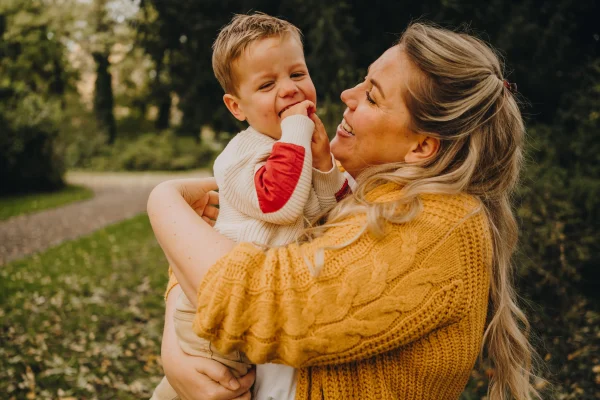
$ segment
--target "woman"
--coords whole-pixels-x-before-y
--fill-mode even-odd
[[[214,342],[221,351],[243,350],[254,363],[281,362],[298,368],[296,399],[330,398],[335,399],[369,398],[456,399],[464,389],[473,366],[483,346],[494,367],[489,399],[528,399],[540,396],[530,383],[532,350],[521,327],[528,328],[527,320],[515,302],[510,259],[518,236],[509,200],[520,170],[524,128],[511,85],[504,80],[498,58],[488,46],[471,36],[416,23],[408,27],[398,43],[372,64],[365,81],[340,95],[347,108],[330,150],[357,182],[356,190],[330,212],[325,224],[308,232],[308,241],[265,251],[247,243],[236,245],[211,229],[210,220],[216,217],[214,185],[211,181],[172,181],[159,185],[150,196],[148,208],[151,223],[184,293],[198,304],[194,327],[197,334]],[[181,365],[189,361],[180,354],[164,360],[167,377],[184,398],[193,398],[200,391],[212,398],[233,398],[245,392],[253,376],[228,384],[230,376],[210,363]],[[169,335],[172,301],[167,302],[166,346],[176,346]],[[200,370],[195,380],[190,378],[190,368]],[[203,373],[224,384],[222,388]],[[173,276],[169,288],[177,283]]]

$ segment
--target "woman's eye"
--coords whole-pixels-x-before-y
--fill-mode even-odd
[[[372,98],[370,95],[369,91],[364,92],[366,93],[366,97],[368,101],[372,104],[376,104],[376,103]]]

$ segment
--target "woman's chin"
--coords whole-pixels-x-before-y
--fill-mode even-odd
[[[351,149],[348,148],[348,146],[339,142],[337,136],[330,142],[330,150],[336,160],[342,164],[349,159],[352,155]]]

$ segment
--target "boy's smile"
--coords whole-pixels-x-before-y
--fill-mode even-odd
[[[301,43],[293,37],[273,37],[256,41],[249,45],[234,63],[233,67],[239,81],[237,95],[229,94],[224,94],[224,102],[235,117],[240,120],[246,120],[254,129],[275,139],[279,139],[281,135],[281,114],[290,107],[304,100],[309,100],[316,104],[316,90],[308,72]]]

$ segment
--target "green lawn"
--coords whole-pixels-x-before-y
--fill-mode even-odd
[[[88,199],[93,197],[93,192],[89,189],[79,186],[69,185],[62,189],[57,191],[23,195],[18,196],[0,197],[0,220],[4,220],[17,215],[26,214],[60,206],[73,202]]]
[[[166,264],[161,250],[154,238],[147,216],[143,215],[109,227],[84,238],[62,244],[41,254],[0,267],[0,391],[5,399],[148,399],[162,374],[159,355],[164,312],[163,292],[167,281]],[[480,375],[475,372],[468,391],[463,394],[462,400],[479,399],[476,388],[483,383]]]
[[[163,291],[167,281],[166,266],[162,252],[155,240],[145,214],[97,232],[87,237],[63,244],[38,255],[3,266],[0,271],[0,391],[5,399],[55,399],[59,398],[90,399],[121,399],[148,398],[162,373],[159,356],[164,310]]]

